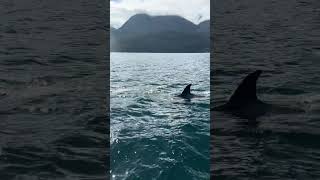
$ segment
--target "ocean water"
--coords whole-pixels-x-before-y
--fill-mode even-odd
[[[35,0],[25,1],[19,0],[15,1],[5,0],[0,2],[0,119],[0,180],[67,179],[106,179],[108,172],[108,130],[106,94],[107,90],[106,75],[107,69],[106,16],[106,6],[103,1],[49,1]]]
[[[111,179],[117,180],[120,179],[167,179],[182,179],[186,180],[191,179],[210,179],[210,156],[209,152],[210,132],[210,119],[209,108],[210,96],[209,53],[190,54],[186,53],[111,53],[110,89],[111,91],[110,99],[111,115],[110,129],[111,157]],[[191,91],[201,97],[188,100],[177,97],[183,90],[185,86],[192,83]]]
[[[302,1],[298,0],[280,1],[263,0],[259,1],[239,1],[228,0],[224,1],[215,1],[212,33],[214,48],[211,61],[211,101],[212,107],[226,102],[243,78],[249,73],[259,69],[263,70],[257,86],[259,99],[270,104],[279,105],[293,109],[298,111],[284,112],[276,111],[257,118],[257,123],[250,125],[247,120],[220,112],[211,112],[211,174],[213,179],[320,179],[320,83],[320,35],[319,31],[320,23],[319,19],[320,1],[314,0]]]

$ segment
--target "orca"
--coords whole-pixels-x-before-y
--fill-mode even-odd
[[[305,110],[296,108],[289,107],[270,104],[264,102],[258,99],[257,94],[256,87],[257,81],[260,76],[263,72],[260,70],[256,70],[255,72],[251,73],[245,77],[238,87],[226,103],[220,106],[215,107],[211,110],[216,111],[228,112],[241,118],[252,120],[256,120],[257,117],[264,115],[269,112],[274,112],[279,114],[288,113],[299,113],[306,112]]]
[[[190,89],[192,85],[193,84],[188,84],[183,91],[183,92],[178,96],[186,99],[190,99],[194,97],[195,97],[195,95],[191,93],[191,89]]]
[[[256,70],[255,72],[251,73],[245,77],[238,87],[234,92],[231,97],[230,97],[228,102],[220,106],[215,107],[214,106],[213,111],[220,111],[229,112],[237,116],[247,119],[255,119],[259,116],[263,115],[270,109],[270,105],[266,103],[263,102],[257,98],[256,87],[257,81],[262,72],[261,70]]]
[[[191,92],[191,88],[192,84],[188,84],[184,89],[182,93],[176,96],[182,98],[183,98],[189,101],[190,100],[193,98],[203,98],[206,96],[193,94]]]

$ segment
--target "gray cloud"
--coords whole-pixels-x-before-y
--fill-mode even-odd
[[[127,20],[133,15],[139,13],[146,13],[152,15],[179,15],[197,24],[204,20],[210,19],[210,0],[187,0],[189,1],[181,0],[110,0],[110,20],[111,26],[119,27]]]

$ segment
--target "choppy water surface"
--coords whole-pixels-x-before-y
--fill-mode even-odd
[[[111,53],[111,136],[111,171],[112,179],[209,179],[209,141],[210,137],[209,102],[210,95],[209,90],[209,53],[197,54],[173,54],[131,53]],[[193,83],[192,90],[193,93],[203,96],[189,101],[177,97],[188,83]]]
[[[81,2],[74,0],[57,2],[36,0],[24,1],[5,1],[0,1],[0,18],[1,22],[0,29],[0,179],[6,180],[15,179],[29,180],[38,179],[106,179],[108,166],[108,153],[107,148],[108,138],[106,109],[106,69],[107,61],[105,57],[106,51],[105,9],[102,1]]]
[[[274,112],[258,118],[258,123],[254,125],[248,125],[246,120],[218,112],[212,112],[211,147],[212,166],[211,171],[213,178],[238,179],[320,179],[320,81],[320,44],[319,23],[320,1],[315,0],[303,1],[296,0],[282,1],[271,1],[267,0],[259,1],[228,1],[216,1],[214,12],[214,32],[213,30],[215,52],[212,56],[212,105],[219,105],[227,100],[240,82],[247,74],[257,69],[263,70],[263,74],[258,81],[258,95],[260,99],[270,104],[275,104],[296,109],[303,110],[303,112]]]

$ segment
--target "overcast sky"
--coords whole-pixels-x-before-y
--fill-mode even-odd
[[[133,15],[139,13],[146,13],[150,15],[179,15],[191,21],[196,24],[202,21],[210,19],[210,0],[110,0],[110,20],[111,26],[118,28],[127,20]]]

